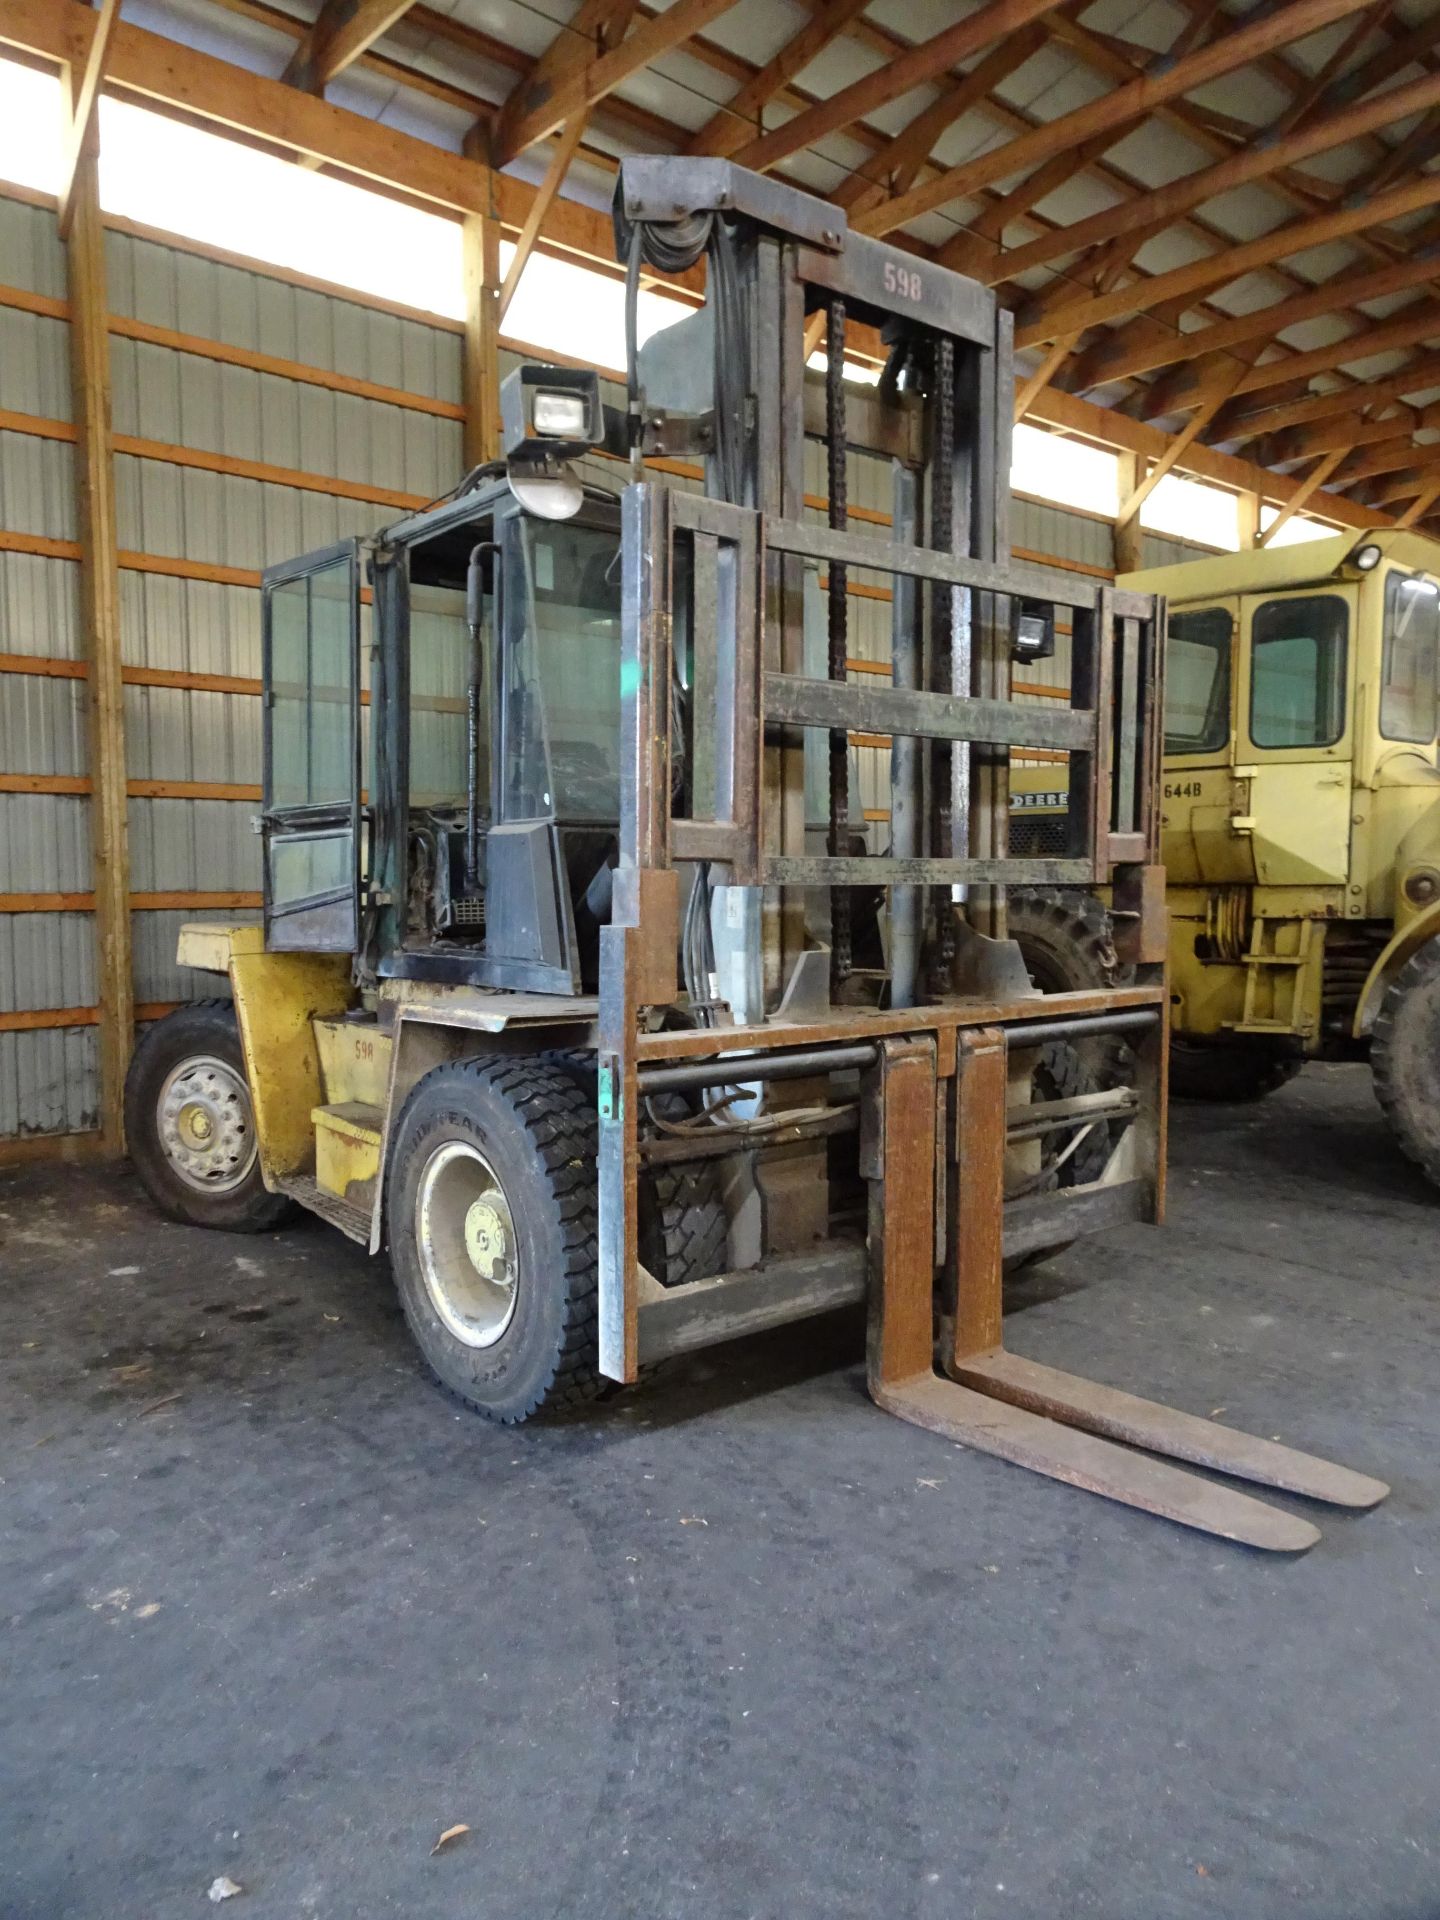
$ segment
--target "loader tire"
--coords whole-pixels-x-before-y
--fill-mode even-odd
[[[1383,997],[1372,1034],[1370,1058],[1374,1088],[1382,1110],[1403,1152],[1436,1184],[1440,1186],[1440,942],[1431,939],[1399,971]]]
[[[1241,1104],[1255,1102],[1284,1086],[1302,1070],[1303,1058],[1292,1054],[1278,1054],[1263,1047],[1212,1045],[1191,1042],[1172,1034],[1169,1052],[1169,1088],[1172,1095],[1187,1100]]]
[[[1077,890],[1017,888],[1006,894],[1008,934],[1019,946],[1034,985],[1046,993],[1082,990],[1107,990],[1126,985],[1133,979],[1133,969],[1122,964],[1116,954],[1108,912],[1093,895]]]
[[[429,1368],[447,1392],[491,1421],[516,1425],[541,1412],[562,1412],[596,1398],[603,1385],[597,1364],[598,1258],[595,1109],[573,1077],[554,1062],[534,1057],[508,1056],[442,1064],[416,1083],[397,1121],[389,1176],[391,1265],[407,1323]]]
[[[260,1232],[276,1228],[295,1212],[291,1201],[265,1188],[259,1163],[258,1140],[235,1012],[229,1000],[213,999],[182,1006],[151,1025],[138,1041],[127,1075],[123,1100],[128,1152],[148,1196],[166,1216],[186,1224],[238,1232]]]
[[[719,1167],[714,1161],[698,1161],[646,1167],[641,1172],[639,1192],[639,1261],[663,1287],[674,1287],[724,1271],[728,1222]],[[596,1097],[596,1057],[592,1051],[555,1051],[542,1056],[565,1070],[583,1090],[593,1107]],[[690,1106],[682,1097],[661,1095],[656,1103],[669,1120],[691,1118]]]

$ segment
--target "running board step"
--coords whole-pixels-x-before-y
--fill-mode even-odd
[[[1132,1395],[998,1349],[954,1363],[950,1371],[958,1383],[1052,1421],[1239,1478],[1342,1507],[1367,1510],[1384,1500],[1390,1489],[1384,1482],[1340,1465]]]
[[[1314,1524],[1243,1494],[1023,1408],[930,1373],[870,1391],[883,1410],[968,1448],[988,1453],[1060,1481],[1193,1528],[1265,1551],[1303,1553],[1321,1538]]]

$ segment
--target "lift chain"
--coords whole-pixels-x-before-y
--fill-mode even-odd
[[[848,521],[846,400],[844,384],[845,302],[832,298],[827,310],[826,427],[828,522],[832,529],[844,530]],[[829,735],[829,810],[828,847],[832,858],[849,856],[849,751],[847,730],[839,727]],[[843,685],[848,680],[848,568],[834,559],[829,565],[827,598],[828,678]],[[844,980],[852,971],[852,931],[851,902],[848,888],[836,887],[831,892],[832,981]]]
[[[949,554],[954,542],[955,370],[953,339],[939,335],[935,346],[933,436],[930,452],[931,496],[931,548]],[[932,772],[932,847],[954,858],[964,853],[965,821],[956,821],[951,804],[951,747],[947,741],[935,745]],[[953,636],[952,629],[953,589],[936,581],[931,586],[931,656],[928,683],[931,689],[950,692]],[[948,988],[955,951],[955,936],[949,888],[938,888],[933,896],[938,935],[932,953],[931,992],[942,993]]]

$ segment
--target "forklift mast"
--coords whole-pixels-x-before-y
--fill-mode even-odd
[[[1369,1505],[1384,1489],[1357,1474],[1005,1354],[1000,1317],[1004,1264],[1102,1227],[1163,1217],[1165,1173],[1166,933],[1158,842],[1163,601],[1011,558],[1007,515],[1013,387],[1010,317],[979,284],[850,230],[836,207],[720,160],[624,161],[616,197],[617,254],[627,267],[629,430],[636,476],[623,497],[620,849],[610,924],[601,931],[599,1066],[600,1370],[630,1381],[650,1352],[696,1346],[867,1296],[869,1391],[890,1412],[967,1444],[1237,1539],[1294,1550],[1316,1537],[1309,1523],[1114,1445],[1107,1436],[1346,1504]],[[738,1113],[858,1075],[859,1172],[869,1195],[862,1243],[827,1204],[825,1140],[798,1146],[768,1216],[788,1222],[756,1266],[662,1296],[638,1258],[641,1115],[679,1091]],[[1106,991],[1039,995],[1004,930],[1007,887],[1110,888],[1118,949],[1131,983]],[[1068,754],[1072,800],[1063,852],[1015,859],[1008,848],[1008,766],[1015,747]],[[712,873],[714,962],[733,1024],[676,1024],[684,864]],[[892,837],[887,854],[856,853],[851,840],[847,740],[853,732],[891,737]],[[1007,1200],[1007,1160],[1081,1117],[1115,1142],[1097,1178],[1063,1187],[1039,1173]],[[1040,1048],[1123,1040],[1132,1064],[1117,1084],[1056,1102],[1031,1097]],[[850,683],[847,585],[861,572],[891,590],[892,684]],[[706,260],[706,307],[637,350],[633,316],[641,267],[680,271]],[[1016,644],[1058,622],[1070,624],[1069,705],[1021,703],[1009,691]],[[889,993],[853,991],[850,905],[859,888],[880,889],[888,903]],[[847,517],[847,461],[857,452],[891,460],[891,525]],[[806,845],[805,736],[822,741],[829,803],[823,852]],[[847,328],[877,327],[889,358],[873,392],[846,382]],[[825,569],[826,670],[805,657],[805,567]],[[703,495],[645,477],[646,455],[705,454]],[[823,441],[827,482],[823,522],[806,499],[806,440]],[[677,677],[691,689],[692,738],[678,738]],[[806,378],[806,360],[824,330],[824,387]]]

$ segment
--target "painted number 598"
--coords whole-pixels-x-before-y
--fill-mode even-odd
[[[922,297],[922,282],[919,272],[887,260],[883,268],[883,283],[885,291],[918,302]]]

